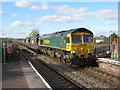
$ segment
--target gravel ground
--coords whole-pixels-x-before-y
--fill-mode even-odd
[[[99,61],[99,65],[100,69],[101,69],[107,72],[112,73],[113,73],[118,76],[120,72],[120,66],[118,66],[106,63],[100,62]]]
[[[88,73],[84,70],[86,69],[82,68],[79,70],[75,70],[74,68],[60,62],[57,62],[59,61],[55,58],[52,58],[48,56],[42,55],[37,56],[49,65],[56,69],[56,70],[60,70],[59,71],[67,76],[78,83],[88,88],[113,88],[111,86],[99,81],[92,77],[88,75]]]
[[[48,56],[40,54],[41,55],[37,55],[41,60],[42,58],[42,61],[46,62],[46,63],[57,70],[59,70],[59,71],[67,76],[78,83],[88,88],[113,88],[112,86],[102,82],[103,81],[94,78],[94,76],[102,77],[103,80],[104,79],[106,78],[101,76],[104,76],[102,75],[101,75],[95,72],[88,72],[88,70],[84,68],[79,68],[79,70],[63,63],[58,61],[57,58],[52,58]],[[100,63],[100,69],[102,69],[109,72],[113,72],[112,73],[116,71],[117,70],[113,70],[114,67],[108,68],[109,64],[108,66]],[[112,77],[107,77],[110,78]],[[116,74],[118,74],[117,72]]]

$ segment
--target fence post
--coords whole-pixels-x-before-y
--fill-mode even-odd
[[[6,45],[7,44],[3,43],[3,47],[4,59],[3,63],[5,64],[6,54],[6,49],[5,51]]]

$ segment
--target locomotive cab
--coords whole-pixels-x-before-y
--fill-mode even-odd
[[[66,50],[69,51],[70,51],[71,58],[70,56],[71,60],[72,63],[72,61],[72,59],[74,61],[73,63],[80,64],[85,64],[86,61],[87,63],[88,64],[95,61],[94,48],[94,43],[93,34],[81,32],[82,33],[77,33],[69,34],[67,35],[66,46]],[[76,59],[78,60],[74,60],[73,59]]]
[[[77,55],[79,55],[79,57],[82,57],[87,58],[89,54],[90,55],[93,54],[94,47],[93,42],[93,36],[88,34],[80,33],[82,34],[74,34],[71,36],[72,40],[71,51],[71,53],[73,53]]]

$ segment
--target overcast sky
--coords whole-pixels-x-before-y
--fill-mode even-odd
[[[118,3],[116,2],[35,2],[21,1],[17,1],[15,2],[3,2],[2,5],[2,11],[0,8],[0,14],[2,17],[2,23],[0,23],[0,29],[3,31],[0,31],[0,33],[3,33],[5,38],[6,37],[19,38],[23,38],[27,37],[30,32],[31,32],[33,28],[38,29],[39,29],[40,33],[41,34],[52,33],[57,31],[66,30],[83,27],[88,29],[92,31],[93,32],[95,36],[103,35],[108,36],[111,34],[111,31],[117,33],[118,33]]]

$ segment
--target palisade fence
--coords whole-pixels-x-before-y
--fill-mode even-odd
[[[98,45],[100,46],[96,45],[95,46],[94,53],[97,55],[95,56],[100,58],[101,57],[111,57],[111,46],[109,45]]]

